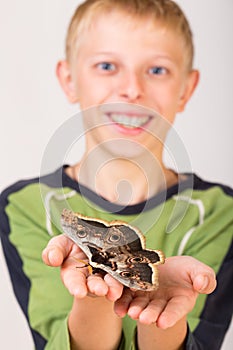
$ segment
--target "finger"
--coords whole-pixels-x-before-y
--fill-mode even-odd
[[[114,305],[114,310],[116,314],[120,317],[124,317],[127,314],[128,310],[129,307],[133,299],[133,293],[130,289],[126,288],[123,291],[122,296],[117,300],[116,301]]]
[[[62,266],[61,271],[61,277],[64,284],[70,293],[72,295],[78,298],[82,298],[86,296],[88,292],[87,283],[88,268],[77,269],[76,262],[74,259],[70,258],[66,260]]]
[[[146,309],[149,303],[149,298],[145,295],[141,295],[133,299],[129,307],[128,311],[128,315],[133,319],[139,319],[139,317],[143,310]]]
[[[213,269],[207,265],[193,258],[195,264],[191,264],[191,270],[190,276],[192,281],[192,283],[194,290],[198,292],[198,293],[209,294],[213,292],[216,287],[217,283],[216,281],[216,277],[215,273]],[[193,265],[194,267],[193,269],[192,267]]]
[[[49,242],[47,246],[43,251],[42,254],[42,258],[45,263],[50,266],[60,266],[67,257],[68,255],[77,256],[77,258],[81,259],[85,257],[85,255],[79,247],[75,244],[69,238],[62,234],[62,235],[57,236],[52,238]]]
[[[86,278],[84,274],[82,274],[78,273],[77,276],[76,275],[74,279],[71,275],[68,274],[64,276],[63,280],[64,284],[68,290],[70,294],[80,299],[85,297],[87,295],[88,291],[86,282]]]
[[[104,279],[106,283],[108,286],[108,292],[106,296],[107,296],[108,300],[113,301],[115,301],[121,297],[123,290],[123,285],[111,276],[112,275],[106,274],[104,277]]]
[[[193,286],[195,290],[199,293],[205,294],[209,294],[213,292],[215,289],[217,284],[216,279],[214,272],[211,271],[207,274],[200,274],[196,276],[195,277],[193,281]]]
[[[97,274],[93,275],[89,275],[87,279],[87,284],[89,292],[97,296],[105,296],[108,292],[108,287],[107,285],[101,276]]]
[[[173,298],[169,301],[164,309],[157,318],[157,327],[162,328],[160,329],[165,329],[169,328],[173,326],[180,320],[188,314],[192,309],[194,307],[196,298],[195,297],[191,298],[188,296],[178,296],[180,297]]]
[[[71,240],[69,239],[64,235],[58,235],[60,236],[53,237],[49,242],[47,246],[43,251],[42,254],[42,258],[44,262],[48,265],[53,266],[60,266],[65,258],[67,257],[70,252],[73,244]]]
[[[139,312],[138,319],[140,322],[146,325],[149,325],[157,322],[159,316],[163,311],[166,305],[166,301],[167,300],[158,298],[151,301],[144,307],[143,308],[143,303],[140,304],[141,310],[138,308],[137,312]]]

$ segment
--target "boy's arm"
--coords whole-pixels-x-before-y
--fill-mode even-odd
[[[40,200],[40,194],[37,187],[30,187],[30,198],[24,194],[24,190],[14,193],[7,201],[2,195],[0,203],[0,227],[1,239],[4,252],[16,297],[24,313],[30,327],[36,349],[71,349],[70,339],[72,341],[74,337],[70,337],[70,333],[69,328],[72,324],[70,315],[74,315],[74,308],[73,297],[69,292],[62,282],[59,269],[46,266],[43,262],[41,256],[43,250],[47,245],[51,238],[46,229],[46,219],[44,207]],[[81,333],[80,340],[83,337],[90,339],[91,335],[96,336],[96,332],[87,327],[90,320],[87,307],[84,314],[80,314],[82,318],[81,324],[88,328],[88,333]],[[119,322],[121,322],[112,311],[115,321],[114,326],[119,328]],[[104,330],[101,340],[104,341],[104,335],[110,336],[111,332]],[[79,275],[79,271],[74,267],[71,271],[74,276]],[[121,341],[121,330],[116,333],[119,338],[118,343]],[[109,299],[114,298],[114,293],[109,292]],[[109,307],[114,302],[107,302],[105,308]],[[98,322],[98,328],[101,332],[101,324]],[[100,318],[100,314],[96,312],[96,317]],[[109,321],[106,326],[113,326]],[[122,287],[117,286],[121,293]],[[60,242],[60,237],[56,235],[56,237]],[[110,291],[115,288],[108,287]],[[77,263],[73,260],[74,265]],[[115,333],[115,329],[111,330]]]
[[[22,213],[20,209],[14,206],[10,206],[7,214],[1,210],[0,216],[1,218],[0,228],[1,234],[1,241],[12,284],[15,295],[20,306],[28,322],[36,349],[59,349],[57,348],[69,349],[69,334],[67,324],[67,316],[72,305],[72,298],[60,281],[60,275],[59,270],[52,269],[42,263],[41,252],[48,242],[49,237],[40,226],[34,223]]]
[[[99,350],[117,349],[121,341],[122,329],[122,321],[115,313],[113,308],[115,300],[121,297],[123,286],[109,275],[107,275],[103,278],[97,275],[89,275],[88,267],[77,268],[82,261],[86,258],[80,248],[64,235],[52,238],[43,253],[43,259],[45,263],[51,266],[61,266],[61,276],[64,284],[71,294],[74,296],[73,303],[68,319],[68,323],[72,349],[92,349]]]

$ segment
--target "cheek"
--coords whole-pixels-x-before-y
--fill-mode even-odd
[[[160,84],[159,84],[148,92],[148,96],[150,96],[150,100],[153,101],[154,108],[156,109],[157,106],[158,113],[159,112],[168,119],[172,121],[174,118],[174,114],[178,111],[181,92],[179,86],[176,85],[178,84],[169,83],[171,84],[162,83]]]
[[[81,108],[87,108],[94,105],[98,105],[104,103],[105,103],[111,100],[112,92],[113,89],[109,85],[105,84],[104,83],[92,78],[88,79],[83,79],[85,80],[77,79],[76,85],[77,83],[76,88],[79,93],[79,101]]]

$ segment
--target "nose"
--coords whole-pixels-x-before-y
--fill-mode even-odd
[[[142,78],[139,73],[134,72],[130,72],[128,73],[122,74],[119,88],[119,92],[120,98],[125,100],[129,102],[135,102],[139,100],[143,95],[143,83]]]

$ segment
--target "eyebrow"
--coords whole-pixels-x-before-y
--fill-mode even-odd
[[[94,53],[90,56],[93,57],[105,55],[116,56],[120,55],[117,53],[119,52],[110,51],[102,51]],[[150,58],[153,59],[153,58],[155,59],[160,58],[172,61],[172,59],[167,55],[160,53],[162,54],[158,53],[160,54],[156,54],[154,55],[152,54]]]
[[[94,53],[90,56],[94,57],[96,56],[109,55],[117,55],[117,52],[109,51],[101,51],[99,52]]]

